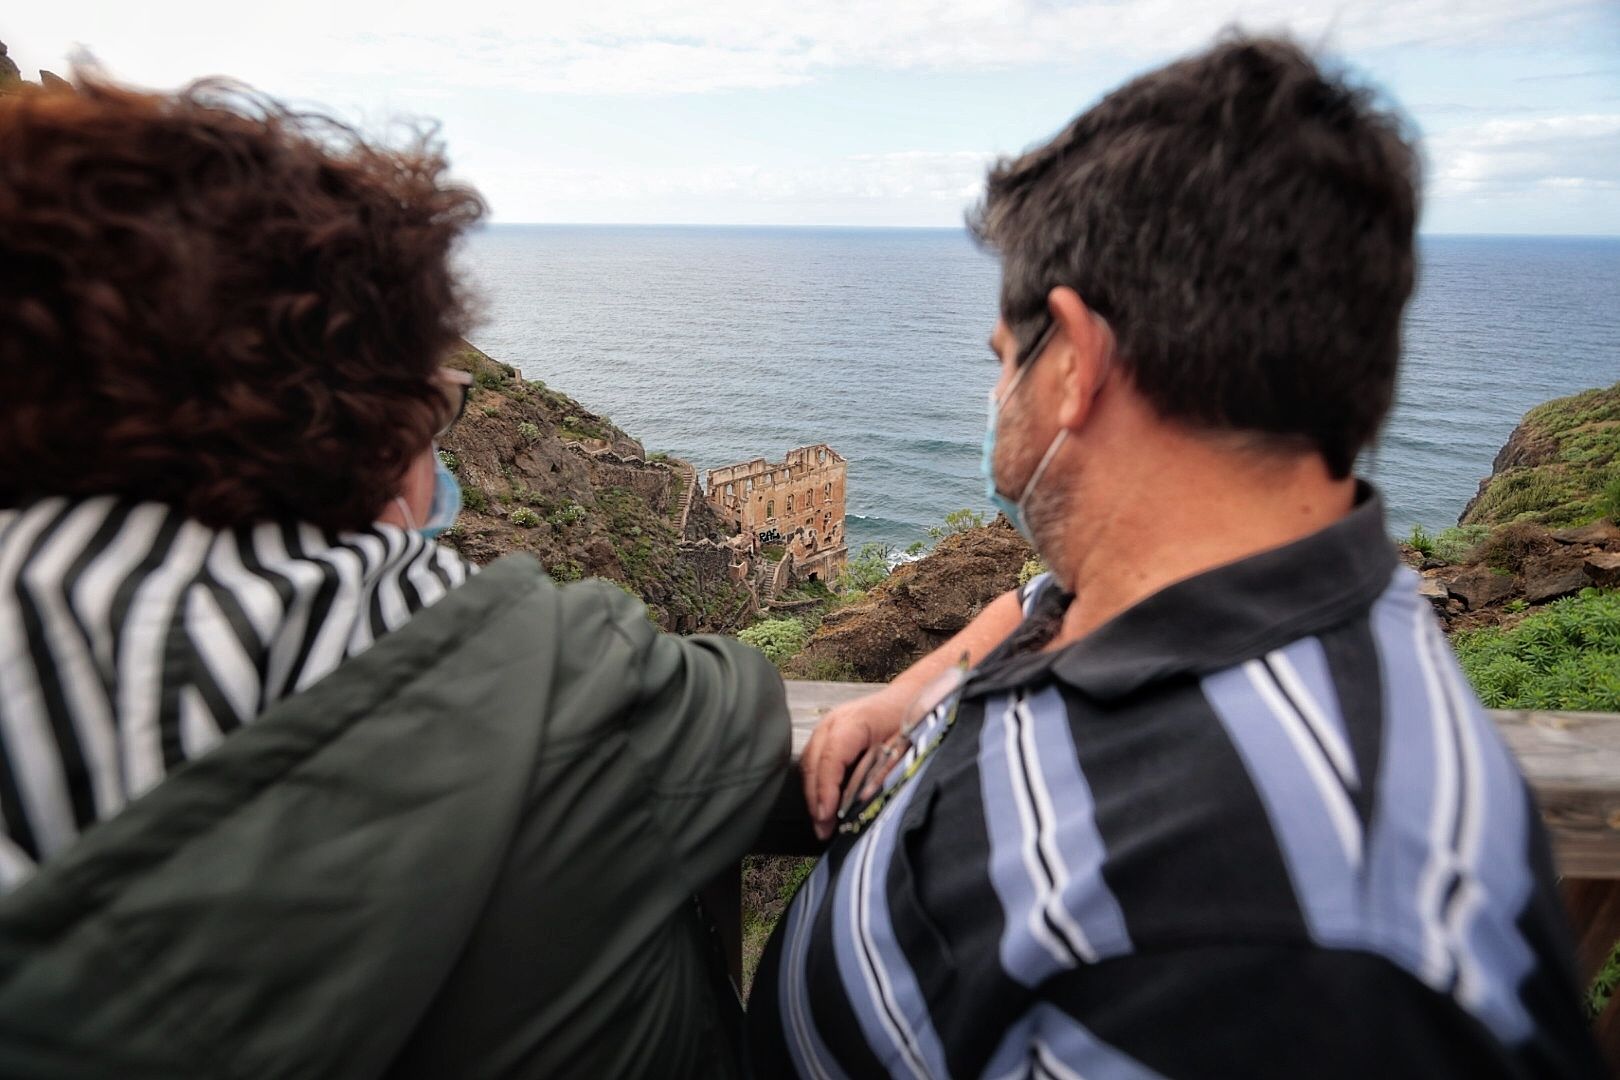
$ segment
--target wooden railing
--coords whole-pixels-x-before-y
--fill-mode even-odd
[[[1620,934],[1620,714],[1491,711],[1490,716],[1516,756],[1539,801],[1577,934],[1583,978],[1588,978]],[[752,850],[754,854],[809,855],[821,850],[809,825],[797,762],[815,726],[831,708],[878,689],[872,684],[789,681],[786,692],[792,717],[794,769]],[[732,874],[706,891],[704,898],[722,927],[735,975],[741,972],[740,874]]]

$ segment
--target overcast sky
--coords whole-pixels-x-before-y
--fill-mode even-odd
[[[318,102],[375,130],[397,115],[437,118],[458,175],[485,192],[497,221],[959,225],[990,160],[1040,140],[1121,80],[1207,42],[1224,25],[1287,30],[1336,56],[1400,103],[1423,136],[1428,166],[1424,228],[1431,232],[1620,234],[1620,0],[1364,0],[1333,5],[1309,0],[1069,2],[1062,0],[870,0],[864,3],[769,0],[418,3],[413,0],[289,0],[249,6],[187,0],[89,0],[77,3],[12,3],[0,17],[0,35],[26,76],[43,67],[65,74],[75,50],[85,49],[117,78],[167,88],[203,74],[229,74],[299,103]]]

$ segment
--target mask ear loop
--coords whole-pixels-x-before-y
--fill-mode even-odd
[[[1037,465],[1016,503],[1020,515],[1024,515],[1026,503],[1069,435],[1067,428],[1060,430]],[[1093,398],[1098,394],[1111,371],[1115,361],[1115,340],[1111,326],[1100,316],[1090,311],[1091,316],[1107,338],[1108,344],[1101,372]],[[1031,367],[1033,363],[1027,363],[1017,374],[1013,384]]]
[[[401,513],[406,523],[407,529],[413,532],[418,531],[419,527],[410,509],[408,504],[401,495],[395,495],[394,501]]]

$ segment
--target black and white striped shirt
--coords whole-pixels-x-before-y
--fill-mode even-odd
[[[1464,681],[1411,574],[1396,561],[1377,498],[1367,489],[1350,517],[1307,539],[1172,585],[1065,649],[1042,652],[1070,599],[1044,578],[1025,589],[1025,623],[966,683],[955,725],[864,833],[835,841],[780,921],[755,980],[749,1016],[760,1075],[813,1077],[1596,1076],[1601,1071],[1578,1011],[1543,833],[1527,785]]]
[[[222,531],[203,526],[162,505],[104,497],[79,500],[52,498],[0,512],[0,891],[10,889],[95,822],[109,818],[183,762],[200,755],[282,698],[301,691],[464,581],[472,568],[454,552],[405,530],[383,524],[358,533],[332,534],[308,525],[268,523]]]

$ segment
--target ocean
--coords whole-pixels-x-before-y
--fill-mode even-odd
[[[849,461],[846,534],[853,548],[870,541],[905,548],[958,507],[990,513],[978,471],[987,393],[997,370],[985,343],[996,316],[998,266],[960,230],[714,227],[493,225],[476,232],[462,252],[462,266],[483,308],[474,344],[607,416],[647,447],[688,459],[701,471],[760,456],[775,460],[795,446],[826,441]],[[1422,238],[1419,288],[1409,310],[1397,407],[1361,470],[1384,491],[1392,533],[1451,526],[1523,412],[1544,400],[1620,380],[1620,238],[1444,237]]]

